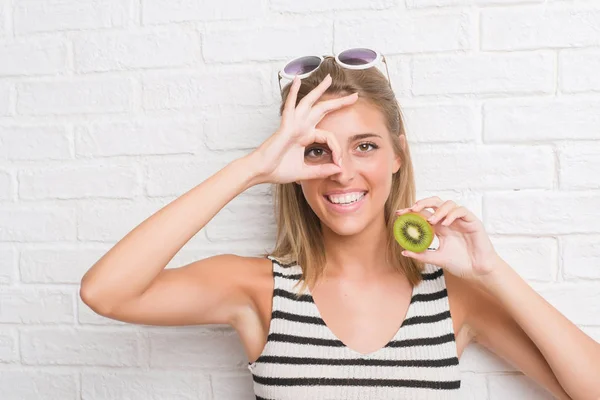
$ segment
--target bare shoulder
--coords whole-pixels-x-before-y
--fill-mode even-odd
[[[256,257],[242,256],[229,254],[224,256],[232,257],[229,270],[222,270],[221,273],[229,276],[235,276],[236,286],[248,297],[250,308],[246,310],[243,309],[239,310],[237,321],[234,321],[233,325],[242,325],[234,327],[241,329],[246,325],[248,318],[247,312],[249,311],[258,317],[263,328],[268,329],[270,321],[274,284],[272,268],[272,261],[264,257]],[[226,275],[221,277],[226,280]]]
[[[271,259],[261,257],[247,257],[237,256],[236,265],[230,273],[238,273],[238,286],[247,297],[246,306],[237,308],[230,323],[239,335],[249,360],[255,360],[260,354],[267,340],[271,319],[274,282]]]

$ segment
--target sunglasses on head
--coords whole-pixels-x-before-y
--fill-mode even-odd
[[[340,52],[335,55],[335,60],[340,67],[357,70],[366,69],[375,66],[381,61],[385,65],[388,81],[391,85],[387,63],[384,56],[378,51],[366,48],[351,48]],[[286,63],[284,68],[278,74],[278,80],[281,94],[281,79],[284,78],[291,80],[296,76],[302,79],[307,77],[319,67],[324,60],[325,56],[311,55],[309,56],[304,56],[292,59]]]

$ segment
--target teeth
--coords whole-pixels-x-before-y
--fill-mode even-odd
[[[333,197],[331,196],[327,196],[329,200],[333,203],[338,204],[349,204],[357,201],[361,199],[367,193],[365,192],[361,193],[354,193],[346,195]]]

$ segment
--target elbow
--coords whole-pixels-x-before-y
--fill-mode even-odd
[[[98,293],[98,288],[91,285],[82,281],[79,291],[79,296],[84,304],[85,304],[92,310],[96,313],[102,316],[108,317],[112,310],[112,306],[102,295]]]

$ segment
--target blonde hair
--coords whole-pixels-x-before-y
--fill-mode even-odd
[[[316,71],[302,81],[297,98],[297,103],[320,83],[329,72],[332,78],[332,83],[325,93],[342,96],[355,92],[359,92],[359,98],[373,105],[383,114],[386,126],[389,131],[394,153],[401,156],[401,166],[398,172],[393,174],[390,193],[385,204],[384,216],[388,233],[386,247],[386,263],[393,259],[398,271],[405,274],[413,286],[421,282],[422,263],[401,255],[402,249],[395,240],[392,233],[396,210],[412,206],[415,202],[416,190],[413,167],[408,145],[403,150],[399,137],[406,134],[401,111],[393,91],[386,77],[376,67],[363,70],[351,70],[340,67],[332,56],[328,56]],[[271,256],[283,264],[297,264],[302,268],[301,293],[309,286],[313,286],[322,275],[326,259],[320,220],[307,202],[299,185],[293,182],[284,184],[273,184],[274,207],[277,229],[275,250],[261,255]],[[281,106],[279,112],[281,116],[291,85],[287,84],[283,89]]]

